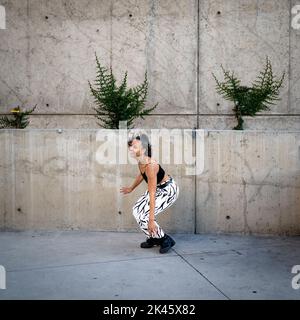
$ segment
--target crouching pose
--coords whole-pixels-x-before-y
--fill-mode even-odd
[[[171,247],[175,245],[175,240],[168,236],[155,220],[155,216],[171,206],[177,199],[179,195],[179,188],[173,177],[165,173],[162,167],[155,160],[151,158],[151,145],[149,142],[148,138],[144,133],[128,141],[128,145],[130,153],[138,162],[140,173],[136,178],[132,186],[128,187],[123,187],[119,190],[125,194],[131,192],[144,180],[148,183],[148,188],[140,198],[136,202],[133,207],[132,212],[133,215],[141,229],[147,236],[146,241],[141,243],[141,248],[150,248],[156,245],[160,245],[160,253],[166,253]]]

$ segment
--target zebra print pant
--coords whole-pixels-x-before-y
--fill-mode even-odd
[[[156,188],[155,199],[155,203],[154,216],[155,216],[169,207],[176,201],[179,195],[179,188],[175,180],[171,176],[172,180],[171,182],[163,188]],[[148,226],[150,206],[150,199],[149,192],[147,189],[142,196],[138,199],[133,207],[132,213],[142,231],[146,234],[148,239],[151,236],[148,230]],[[160,238],[164,236],[164,232],[162,228],[158,224],[155,219],[154,221],[157,229],[156,234],[152,235],[153,238]]]

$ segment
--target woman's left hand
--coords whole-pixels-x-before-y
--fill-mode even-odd
[[[157,227],[154,221],[155,220],[149,220],[148,226],[148,230],[150,234],[150,236],[156,235],[155,234],[157,231]]]

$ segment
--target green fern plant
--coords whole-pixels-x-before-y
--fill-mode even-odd
[[[11,111],[13,117],[4,116],[0,118],[0,129],[7,128],[13,128],[22,129],[27,127],[30,121],[29,120],[29,114],[31,114],[35,109],[37,105],[36,105],[31,109],[23,112],[19,106],[10,110],[10,113]]]
[[[111,129],[119,129],[119,121],[127,121],[127,128],[135,128],[132,124],[135,118],[141,117],[143,120],[145,115],[148,115],[151,111],[155,109],[158,103],[152,107],[147,109],[145,106],[148,88],[147,75],[147,70],[145,73],[145,78],[143,83],[133,88],[127,89],[127,70],[120,86],[117,86],[116,81],[111,66],[109,70],[101,65],[95,52],[97,70],[96,79],[93,87],[89,81],[88,81],[92,96],[93,95],[96,106],[92,108],[96,111],[95,117],[103,123],[97,123],[100,127]]]
[[[233,110],[238,123],[233,129],[236,130],[243,130],[243,122],[244,124],[243,116],[250,116],[254,117],[257,112],[264,110],[270,110],[270,105],[274,105],[273,101],[279,100],[279,91],[284,79],[285,73],[284,71],[280,79],[276,80],[273,74],[272,67],[269,59],[266,56],[266,65],[263,71],[262,70],[256,80],[252,83],[252,87],[242,86],[239,79],[235,77],[234,72],[225,71],[222,65],[221,65],[224,75],[225,82],[220,82],[212,72],[212,74],[216,82],[216,89],[219,94],[229,101],[233,101],[234,105]]]

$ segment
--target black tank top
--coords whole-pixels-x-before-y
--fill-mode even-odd
[[[165,172],[160,165],[159,163],[159,170],[157,174],[157,184],[160,183],[163,178],[165,174]],[[146,174],[141,172],[142,175],[145,181],[148,182]]]

